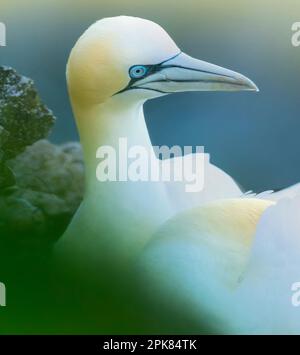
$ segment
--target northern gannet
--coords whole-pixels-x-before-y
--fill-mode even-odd
[[[109,146],[118,150],[119,137],[127,137],[129,147],[137,145],[152,148],[143,113],[143,105],[146,100],[181,91],[237,91],[244,90],[257,91],[255,84],[244,76],[235,72],[191,57],[183,53],[165,31],[158,25],[150,21],[133,17],[121,16],[99,20],[87,29],[77,42],[70,55],[67,67],[67,78],[69,93],[79,132],[84,154],[86,174],[85,197],[71,224],[55,249],[66,258],[71,258],[79,265],[88,263],[92,269],[103,262],[122,265],[130,260],[138,258],[143,275],[159,289],[159,295],[166,293],[183,300],[183,304],[190,303],[196,314],[198,306],[214,319],[218,319],[229,331],[256,329],[257,317],[253,316],[253,303],[248,302],[251,290],[248,282],[242,292],[235,292],[247,273],[254,238],[260,217],[276,203],[270,200],[242,197],[242,191],[230,176],[210,163],[207,157],[204,164],[205,183],[204,190],[194,194],[185,193],[182,186],[165,183],[123,181],[119,182],[99,182],[96,177],[97,163],[97,151],[100,146]],[[183,158],[172,158],[172,164],[176,165]],[[155,158],[158,165],[166,163]]]
[[[118,149],[119,137],[127,137],[128,146],[140,145],[145,147],[154,154],[143,114],[143,105],[146,100],[181,91],[224,91],[257,90],[255,84],[249,79],[238,73],[191,57],[182,52],[166,32],[158,25],[150,21],[135,17],[121,16],[102,19],[89,27],[79,39],[71,52],[67,67],[67,79],[69,92],[83,148],[86,173],[85,199],[60,243],[60,248],[66,247],[79,252],[83,259],[85,254],[99,258],[99,251],[106,250],[105,255],[118,253],[126,257],[134,255],[144,246],[158,226],[180,211],[218,199],[241,196],[242,192],[232,178],[223,171],[211,164],[206,156],[204,170],[204,189],[198,193],[186,193],[182,184],[141,182],[99,182],[96,178],[97,161],[96,152],[100,146],[107,145]],[[171,159],[176,168],[176,164],[186,157]],[[156,159],[157,164],[168,164]]]

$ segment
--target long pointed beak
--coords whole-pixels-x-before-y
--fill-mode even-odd
[[[156,71],[152,74],[138,81],[132,85],[132,88],[136,87],[136,88],[153,90],[164,93],[170,93],[188,91],[242,91],[246,90],[251,91],[258,91],[257,86],[249,79],[243,75],[238,73],[207,62],[195,59],[181,52],[180,54],[160,64]]]

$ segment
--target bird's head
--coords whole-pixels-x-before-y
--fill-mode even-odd
[[[80,105],[87,105],[103,103],[110,98],[121,95],[132,100],[141,101],[171,93],[186,91],[230,91],[251,90],[257,91],[256,85],[243,75],[207,62],[195,59],[183,53],[165,31],[158,25],[150,21],[134,17],[121,16],[103,19],[90,26],[78,40],[70,55],[67,68],[67,77],[70,96],[72,101]]]

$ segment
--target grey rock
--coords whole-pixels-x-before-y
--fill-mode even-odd
[[[82,153],[80,144],[75,142],[58,145],[53,144],[43,138],[47,137],[55,121],[54,115],[41,101],[31,79],[19,75],[12,68],[0,67],[0,246],[22,246],[17,250],[47,248],[52,245],[63,233],[83,198],[84,180],[84,170]]]
[[[0,67],[0,157],[2,161],[13,158],[18,154],[23,151],[25,147],[32,144],[38,140],[46,137],[49,133],[55,121],[54,115],[41,101],[35,88],[32,80],[18,74],[14,69],[7,67]]]

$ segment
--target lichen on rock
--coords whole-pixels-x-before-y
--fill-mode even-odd
[[[0,67],[0,162],[13,158],[24,150],[26,146],[30,145],[40,139],[44,138],[49,134],[50,130],[54,124],[55,118],[53,114],[41,101],[34,86],[33,81],[27,77],[21,76],[13,69],[8,67]]]
[[[44,138],[48,135],[55,121],[55,118],[51,111],[42,103],[35,88],[32,80],[26,77],[20,75],[12,68],[1,66],[0,69],[0,189],[4,189],[15,184],[14,175],[12,171],[6,166],[6,161],[13,158],[24,150],[26,146],[30,145],[39,139]]]
[[[17,74],[15,70],[7,67],[0,67],[0,243],[11,243],[30,247],[49,246],[60,237],[82,200],[84,174],[83,161],[80,143],[69,143],[61,145],[55,145],[44,139],[49,133],[55,121],[54,115],[40,100],[32,80]]]

